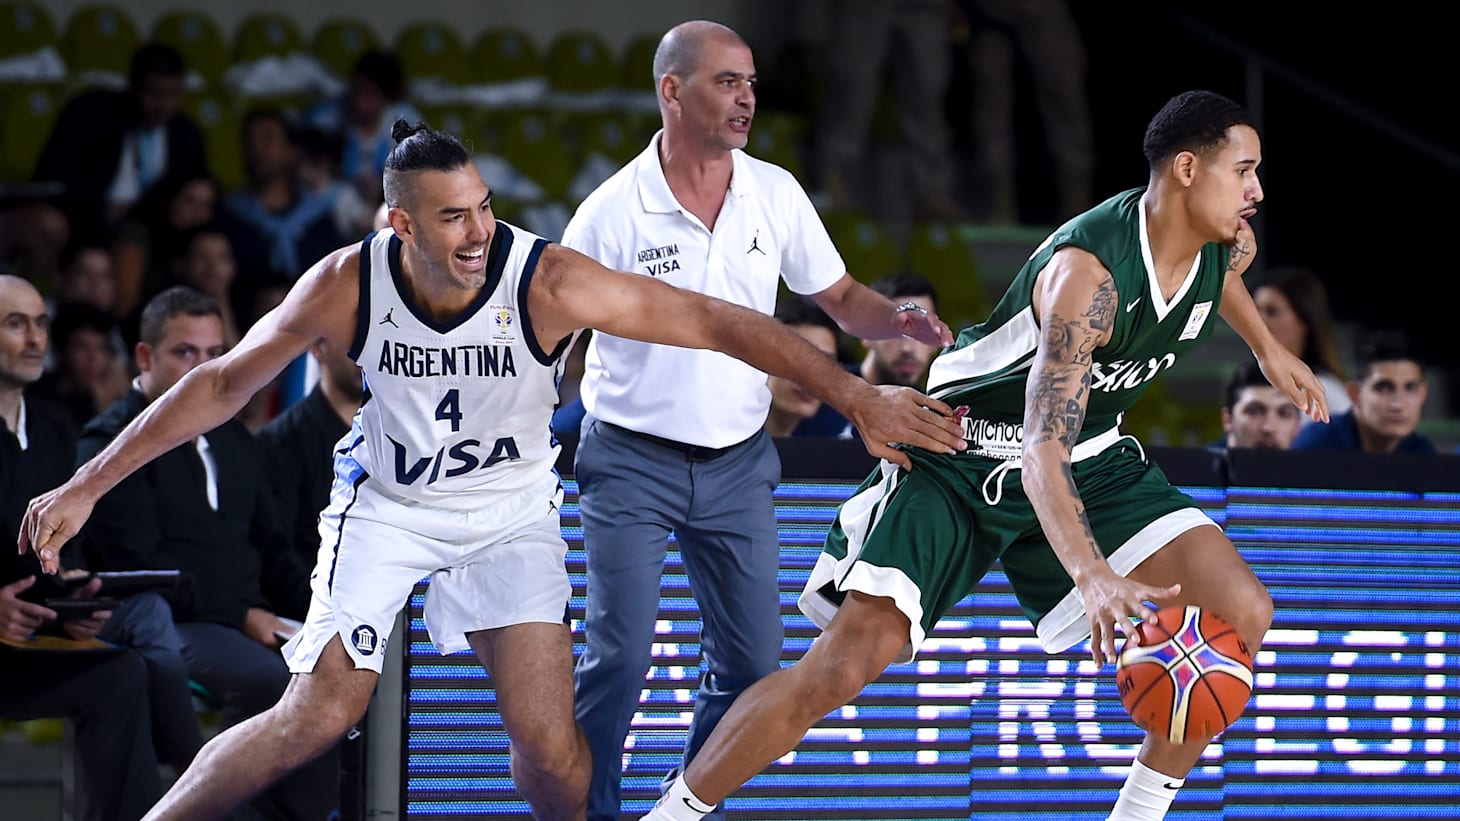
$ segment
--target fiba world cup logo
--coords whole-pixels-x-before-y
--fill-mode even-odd
[[[507,310],[500,310],[496,312],[495,321],[497,328],[504,331],[510,329],[513,323],[513,318],[511,312]]]

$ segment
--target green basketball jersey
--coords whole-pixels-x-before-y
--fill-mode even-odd
[[[1122,413],[1132,407],[1151,381],[1209,334],[1214,325],[1231,249],[1217,242],[1204,245],[1180,289],[1168,303],[1155,280],[1143,205],[1144,187],[1124,192],[1075,217],[1052,233],[1032,254],[986,321],[963,330],[953,345],[937,355],[930,368],[927,393],[953,406],[969,406],[964,422],[971,453],[1009,459],[1020,454],[1027,375],[1040,339],[1031,297],[1037,276],[1060,247],[1075,246],[1094,254],[1112,274],[1118,294],[1114,329],[1109,344],[1095,350],[1087,415],[1078,442],[1117,426]]]

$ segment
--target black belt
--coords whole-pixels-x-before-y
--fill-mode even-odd
[[[701,462],[714,460],[751,441],[758,434],[754,434],[745,440],[728,446],[718,448],[685,443],[630,429],[600,420],[600,423],[628,435],[685,455],[686,459],[691,462]]]

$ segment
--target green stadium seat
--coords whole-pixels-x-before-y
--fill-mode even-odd
[[[467,71],[465,47],[456,29],[444,23],[434,22],[419,22],[408,25],[401,30],[394,43],[394,48],[409,81],[413,82],[433,78],[452,84],[460,84],[467,79]]]
[[[323,22],[316,31],[311,44],[312,53],[327,68],[341,78],[347,77],[353,69],[356,61],[365,52],[378,47],[379,40],[373,28],[363,20],[351,18],[337,18]]]
[[[470,83],[499,83],[546,77],[542,52],[533,38],[523,29],[511,27],[498,27],[483,30],[472,45],[469,59]]]
[[[240,119],[231,98],[223,95],[203,92],[184,94],[183,109],[198,125],[204,136],[210,169],[224,191],[229,192],[238,189],[244,182],[244,170]]]
[[[633,37],[626,47],[621,60],[620,83],[622,88],[632,91],[654,90],[653,69],[653,58],[662,34],[652,33],[645,33]]]
[[[902,268],[903,253],[895,241],[881,223],[857,212],[847,211],[836,211],[823,215],[823,221],[832,239],[853,277],[863,282],[869,282]]]
[[[61,41],[61,54],[73,79],[93,74],[113,76],[125,81],[132,55],[140,41],[137,27],[126,10],[117,5],[97,3],[80,6],[68,20]]]
[[[799,179],[803,177],[802,149],[806,128],[805,120],[796,115],[782,112],[761,110],[756,112],[751,128],[746,153],[784,168]]]
[[[305,40],[293,18],[283,14],[266,12],[259,12],[245,16],[238,24],[232,44],[233,59],[237,62],[250,62],[269,56],[285,57],[305,49]]]
[[[0,3],[0,60],[29,55],[47,47],[59,48],[60,43],[53,20],[44,7],[28,0],[12,0]]]
[[[220,81],[229,64],[229,55],[226,39],[217,23],[205,13],[195,10],[173,10],[162,15],[155,23],[151,35],[153,40],[171,46],[181,54],[190,73],[196,72],[206,85],[213,85]],[[198,88],[198,84],[189,82],[191,87]]]
[[[535,182],[544,189],[546,199],[563,199],[577,167],[574,153],[564,136],[562,127],[547,110],[524,110],[510,114],[501,133],[500,155],[517,170]]]
[[[986,317],[989,307],[980,279],[973,247],[957,226],[940,223],[920,223],[913,226],[908,238],[905,267],[928,278],[939,290],[940,316],[955,329],[971,323],[981,321]]]
[[[55,120],[66,98],[57,84],[37,84],[33,85],[16,85],[9,88],[0,102],[0,180],[32,180],[39,155],[50,134]]]
[[[599,34],[584,30],[563,31],[552,41],[547,51],[546,64],[550,87],[555,93],[588,93],[616,89],[619,84],[620,69],[609,46]]]

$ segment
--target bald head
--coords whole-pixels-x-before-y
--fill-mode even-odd
[[[745,41],[731,29],[721,24],[704,20],[696,20],[682,23],[669,30],[662,38],[655,52],[653,63],[653,72],[656,88],[666,75],[687,77],[700,67],[702,51],[706,43],[717,40],[745,47]]]
[[[44,302],[38,290],[26,279],[11,275],[0,275],[0,388],[17,389],[38,380],[43,373],[45,352],[48,343],[49,321]]]

